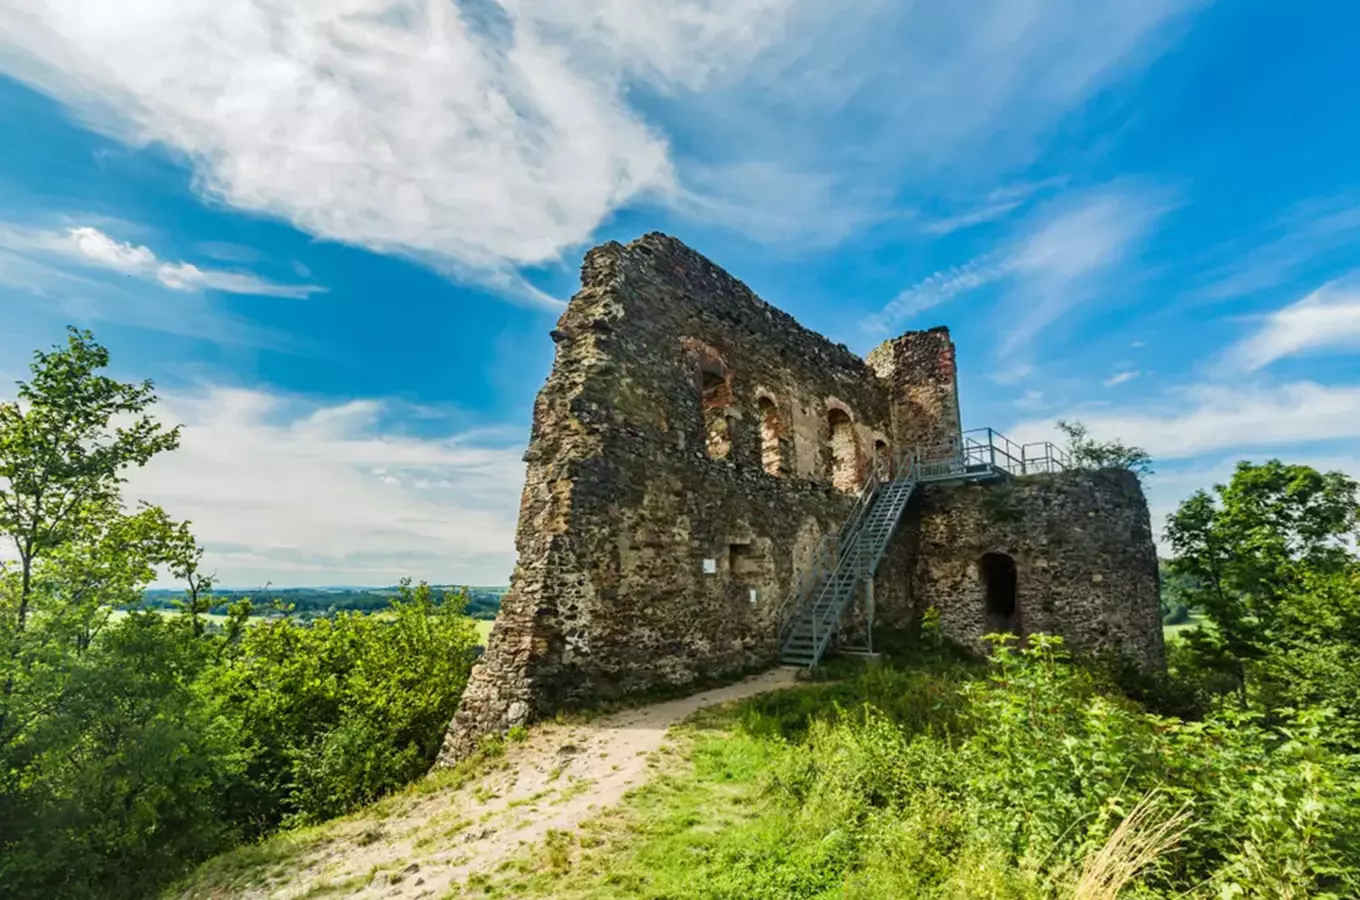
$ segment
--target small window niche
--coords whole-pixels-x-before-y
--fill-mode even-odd
[[[718,570],[716,558],[704,558],[702,562],[702,573],[711,575],[716,574]]]
[[[783,460],[782,437],[784,430],[777,407],[772,399],[762,395],[757,404],[759,419],[761,446],[761,463],[765,472],[773,476],[780,476],[783,472]]]
[[[715,364],[701,371],[701,398],[704,420],[705,444],[709,457],[718,460],[728,459],[731,454],[732,444],[731,408],[733,401],[731,385],[725,371]]]
[[[734,543],[729,545],[729,570],[734,580],[741,582],[746,582],[759,575],[761,561],[752,543]]]

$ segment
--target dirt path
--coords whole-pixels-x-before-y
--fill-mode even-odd
[[[647,778],[649,757],[666,743],[668,730],[698,709],[793,685],[793,669],[782,668],[685,698],[622,712],[582,725],[536,725],[524,743],[508,745],[503,765],[457,789],[414,798],[382,819],[376,816],[349,821],[267,883],[241,895],[256,900],[289,900],[305,895],[371,898],[444,898],[474,875],[488,874],[527,847],[540,844],[552,830],[568,830],[612,805]]]

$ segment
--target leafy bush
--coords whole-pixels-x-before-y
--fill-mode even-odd
[[[198,683],[199,695],[224,728],[239,736],[239,760],[246,774],[235,791],[231,816],[254,832],[285,821],[295,823],[320,820],[350,810],[412,780],[431,766],[469,673],[477,640],[475,627],[457,602],[436,603],[428,586],[405,583],[389,617],[348,613],[307,625],[285,618],[246,628],[238,645]]]

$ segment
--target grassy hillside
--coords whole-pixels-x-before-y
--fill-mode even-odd
[[[1333,753],[1315,731],[1299,726],[1291,741],[1235,711],[1189,723],[1157,716],[1119,694],[1111,677],[1064,662],[1059,648],[1043,642],[985,664],[924,643],[877,669],[846,661],[822,674],[829,679],[699,713],[684,726],[675,745],[649,755],[650,780],[611,808],[607,803],[577,821],[559,814],[558,796],[599,787],[555,775],[583,746],[608,763],[609,745],[590,744],[580,730],[553,737],[560,768],[543,775],[543,754],[523,756],[501,745],[450,785],[446,774],[332,826],[275,838],[258,849],[210,864],[172,896],[185,898],[279,896],[567,898],[1004,898],[1008,900],[1356,896],[1360,875],[1349,849],[1360,832],[1360,776],[1355,761]],[[538,817],[542,838],[515,850],[514,828]],[[546,789],[506,803],[502,795],[524,780],[547,779]],[[416,817],[391,854],[373,852],[414,809]],[[348,861],[344,881],[302,880]],[[484,868],[467,847],[497,850]],[[454,863],[460,868],[456,885],[435,875]],[[374,864],[354,870],[355,858]]]

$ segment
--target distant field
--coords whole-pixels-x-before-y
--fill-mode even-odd
[[[1172,625],[1163,625],[1164,638],[1170,638],[1180,634],[1189,629],[1197,628],[1203,623],[1203,619],[1197,616],[1193,616],[1185,622]]]
[[[228,616],[216,614],[199,614],[204,621],[220,624],[227,622]],[[180,615],[182,611],[175,609],[154,609],[150,611],[156,612],[162,615]],[[117,619],[125,617],[129,614],[129,610],[113,610],[111,614],[111,619]],[[259,616],[251,616],[252,620],[264,618]]]
[[[479,637],[482,643],[485,644],[488,638],[493,625],[493,620],[476,620],[476,625]]]

